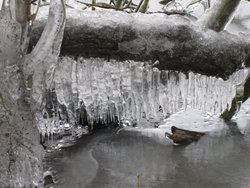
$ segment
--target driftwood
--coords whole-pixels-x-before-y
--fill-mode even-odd
[[[174,126],[172,126],[171,129],[172,134],[170,134],[166,132],[165,135],[166,136],[170,139],[173,140],[174,143],[180,145],[184,145],[192,143],[193,141],[197,141],[201,138],[200,137],[205,135],[206,134],[202,132],[198,132],[182,129],[178,128]]]
[[[156,66],[161,70],[194,71],[205,75],[218,76],[227,79],[227,77],[237,70],[241,68],[244,62],[246,66],[250,66],[250,47],[248,39],[223,32],[218,33],[208,29],[202,29],[193,23],[187,16],[158,14],[130,14],[118,11],[88,11],[68,10],[67,20],[61,52],[61,55],[68,55],[76,57],[80,56],[87,57],[101,57],[109,59],[145,61],[150,60],[159,62]],[[32,33],[30,49],[35,45],[39,38],[45,24],[45,20],[40,20],[35,25]]]

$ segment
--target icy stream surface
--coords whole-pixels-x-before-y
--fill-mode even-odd
[[[104,188],[129,187],[136,187],[138,180],[141,187],[156,188],[198,188],[205,187],[222,188],[249,187],[250,183],[250,155],[249,101],[242,107],[242,112],[235,116],[232,122],[226,123],[217,116],[228,107],[235,96],[238,85],[242,83],[248,74],[248,69],[238,71],[227,80],[195,74],[191,72],[186,74],[173,71],[160,71],[154,67],[155,62],[137,62],[131,61],[119,62],[111,60],[77,58],[63,57],[58,63],[44,109],[49,114],[40,127],[49,125],[48,133],[60,124],[66,122],[71,125],[77,125],[77,111],[84,107],[88,123],[93,124],[97,122],[107,124],[114,121],[132,125],[119,130],[105,129],[80,139],[76,144],[62,140],[57,149],[48,153],[44,163],[45,170],[50,170],[54,175],[55,187],[65,188],[72,187]],[[165,132],[169,132],[172,125],[182,128],[207,132],[198,142],[182,147],[173,147],[172,143],[164,137]],[[139,180],[135,177],[139,173]]]
[[[54,175],[56,183],[54,187],[66,188],[70,187],[79,188],[113,188],[118,187],[123,188],[136,187],[138,182],[136,175],[140,174],[139,182],[141,187],[146,188],[199,188],[203,187],[210,188],[248,188],[250,185],[250,116],[249,118],[250,100],[243,107],[239,114],[234,118],[232,122],[227,123],[215,117],[203,117],[201,111],[189,109],[178,113],[170,117],[163,125],[158,128],[145,129],[143,128],[126,128],[120,131],[108,130],[102,130],[97,132],[93,135],[85,137],[79,141],[76,145],[56,151],[47,154],[45,168],[51,170]],[[208,133],[198,141],[187,146],[174,147],[170,141],[164,138],[164,132],[169,130],[171,125],[188,129],[204,131]]]

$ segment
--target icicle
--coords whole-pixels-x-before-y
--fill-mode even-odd
[[[118,62],[114,60],[108,61],[97,58],[92,58],[88,59],[80,58],[76,61],[68,57],[63,57],[56,71],[54,80],[55,84],[55,88],[59,103],[65,105],[71,119],[75,118],[71,106],[78,107],[78,101],[82,100],[85,104],[88,115],[88,120],[91,125],[95,122],[101,121],[102,123],[107,124],[111,121],[128,121],[133,124],[133,122],[139,126],[148,126],[146,122],[150,124],[154,122],[158,122],[168,115],[190,107],[200,109],[205,112],[215,113],[219,113],[231,104],[232,99],[236,93],[236,86],[244,80],[244,70],[239,71],[234,74],[226,81],[213,77],[208,77],[190,72],[185,74],[174,71],[160,71],[152,66],[152,62],[136,62],[132,61]]]

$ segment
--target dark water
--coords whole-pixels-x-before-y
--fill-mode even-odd
[[[218,136],[212,136],[206,135],[198,143],[193,143],[187,146],[174,147],[170,144],[164,145],[159,143],[148,137],[142,136],[139,132],[121,131],[118,135],[114,134],[112,130],[105,130],[79,140],[77,144],[71,147],[49,154],[46,159],[46,168],[50,167],[54,174],[57,182],[53,187],[68,188],[134,188],[138,187],[138,182],[141,188],[250,188],[250,133],[243,135],[230,133]]]

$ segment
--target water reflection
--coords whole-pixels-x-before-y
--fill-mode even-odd
[[[142,188],[200,188],[204,187],[209,188],[241,188],[250,187],[250,137],[249,130],[246,135],[230,134],[211,136],[207,135],[201,138],[199,142],[183,147],[173,147],[172,145],[160,144],[149,137],[143,136],[140,132],[122,131],[117,135],[113,134],[112,131],[103,131],[82,140],[73,147],[64,149],[58,154],[50,154],[47,159],[47,167],[50,166],[58,176],[58,183],[54,186],[62,188],[64,187],[111,188],[121,188],[136,187],[137,183],[136,173],[140,173],[140,184]]]

